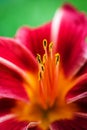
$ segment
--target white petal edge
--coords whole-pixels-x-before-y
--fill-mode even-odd
[[[51,32],[51,39],[56,45],[57,42],[59,33],[61,21],[62,21],[62,16],[63,18],[64,13],[63,9],[58,9],[56,12],[52,21]]]
[[[10,69],[11,69],[19,74],[20,76],[25,77],[26,73],[20,68],[11,62],[1,57],[0,58],[0,64],[4,65],[5,66]]]
[[[0,119],[0,123],[2,123],[15,117],[15,115],[13,114],[8,114],[4,116],[1,116]]]
[[[85,92],[83,93],[78,95],[74,97],[67,100],[67,104],[69,104],[76,101],[81,99],[87,97],[87,92]]]

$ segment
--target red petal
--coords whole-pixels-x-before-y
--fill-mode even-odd
[[[30,130],[42,130],[42,129],[38,127],[38,124],[40,123],[36,122],[31,122],[27,125],[27,129]]]
[[[43,130],[41,129],[36,126],[37,127],[33,127],[27,129],[29,130]]]
[[[55,43],[56,51],[60,53],[60,58],[62,66],[66,75],[76,74],[76,73],[84,64],[87,60],[87,45],[86,41],[87,33],[87,21],[85,15],[81,13],[77,12],[77,10],[73,9],[74,8],[69,5],[66,5],[58,11],[55,16],[52,23],[52,38]]]
[[[86,117],[87,119],[87,94],[86,92],[86,96],[81,99],[80,99],[75,102],[77,105],[79,109],[79,112],[77,112],[77,115],[84,117]]]
[[[75,117],[75,118],[71,120],[67,120],[66,118],[66,120],[62,120],[52,123],[51,128],[53,130],[59,130],[57,129],[62,130],[87,130],[87,118],[79,117]]]
[[[15,100],[14,99],[6,98],[0,98],[0,117],[3,116],[4,116],[10,113],[11,115],[10,111],[12,107],[13,108],[15,105]]]
[[[77,76],[79,76],[85,73],[87,73],[87,61],[78,72],[76,75]]]
[[[42,41],[43,43],[43,39],[47,39],[48,43],[50,42],[50,31],[51,23],[49,23],[47,24],[42,26],[35,29],[32,29],[27,27],[23,27],[19,29],[16,35],[16,40],[20,41],[22,43],[27,46],[30,51],[36,56],[37,54],[38,53],[42,55],[44,53],[43,46]]]
[[[9,69],[5,68],[2,69],[1,67],[0,72],[0,97],[6,97],[11,98],[24,100],[28,100],[28,97],[26,92],[23,86],[23,84],[22,80],[18,74],[17,76],[17,73],[12,72],[11,73]]]
[[[0,57],[2,57],[10,61],[16,65],[24,69],[28,69],[32,71],[38,70],[37,69],[38,67],[35,59],[29,50],[21,43],[19,43],[12,39],[6,38],[2,38],[1,36],[0,41]]]
[[[26,130],[26,127],[28,123],[26,122],[21,122],[23,121],[19,122],[18,121],[14,119],[9,119],[11,120],[8,120],[4,122],[0,123],[0,129],[3,130]]]
[[[77,106],[79,109],[79,114],[83,116],[86,116],[87,118],[87,74],[84,75],[80,77],[83,77],[83,79],[78,82],[67,94],[66,96],[68,104],[69,103],[70,103],[74,102]]]
[[[11,114],[11,110],[15,105],[15,100],[14,99],[6,98],[0,98],[0,129],[2,130],[6,130],[6,126],[8,129],[9,130],[23,130],[21,129],[26,130],[28,122],[26,122],[20,121],[20,123],[17,119],[16,121],[16,117],[12,112]]]
[[[66,97],[69,102],[71,102],[84,98],[82,97],[87,97],[87,74],[83,74],[85,75],[81,76],[81,78],[79,78],[79,80],[77,82],[71,89],[67,94]]]

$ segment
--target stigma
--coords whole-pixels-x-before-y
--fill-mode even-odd
[[[43,55],[37,54],[36,58],[38,66],[38,71],[39,72],[35,73],[26,72],[26,76],[24,79],[24,83],[23,83],[27,93],[29,96],[29,100],[31,100],[27,103],[22,102],[18,102],[16,103],[16,107],[12,109],[12,113],[13,111],[17,116],[19,121],[20,120],[32,122],[39,122],[41,128],[47,130],[50,124],[51,123],[57,120],[66,119],[72,119],[77,108],[75,104],[67,104],[65,100],[65,95],[70,88],[70,83],[69,80],[66,79],[61,69],[60,62],[60,58],[61,58],[59,53],[55,53],[54,49],[54,45],[53,42],[49,43],[48,44],[46,39],[43,40],[43,45],[44,53]],[[67,87],[68,85],[69,87]],[[21,112],[20,110],[21,108]]]

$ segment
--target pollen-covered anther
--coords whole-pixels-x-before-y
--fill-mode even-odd
[[[43,64],[40,64],[39,73],[38,72],[39,78],[39,80],[41,80],[44,72],[44,68],[45,69]]]
[[[44,38],[43,43],[44,51],[47,47],[47,40],[45,39]]]
[[[44,69],[45,69],[43,64],[41,64],[41,70],[44,71]]]
[[[43,73],[44,71],[44,67],[43,62],[40,55],[38,54],[37,53],[37,57],[36,57],[38,62],[39,70],[38,75],[38,79],[41,80],[42,78]]]
[[[38,53],[37,56],[37,58],[36,56],[38,63],[41,63],[41,57]]]
[[[53,43],[52,41],[49,45],[49,53],[51,60],[53,57]]]
[[[53,47],[53,43],[52,41],[49,45],[49,52],[52,51]]]
[[[42,78],[42,74],[41,70],[38,74],[38,79],[41,80]]]
[[[56,53],[55,56],[55,60],[56,66],[58,64],[60,60],[60,56],[59,53]]]

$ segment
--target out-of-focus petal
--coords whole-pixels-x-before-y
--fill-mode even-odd
[[[42,130],[39,126],[38,128],[38,124],[40,123],[36,122],[31,122],[27,125],[26,129],[27,127],[27,130]]]
[[[75,117],[75,118],[71,120],[67,120],[66,118],[66,120],[62,120],[52,123],[51,128],[53,130],[87,130],[87,118],[81,117]]]
[[[23,27],[19,29],[15,37],[16,39],[17,40],[24,44],[26,46],[27,46],[30,51],[36,56],[38,52],[41,56],[44,52],[43,45],[43,43],[42,45],[43,39],[47,39],[48,43],[50,42],[50,35],[51,31],[50,33],[51,23],[47,23],[49,24],[46,24],[42,26],[35,29],[32,29],[27,27]]]
[[[21,43],[16,41],[12,39],[0,37],[0,57],[2,57],[13,63],[18,66],[26,70],[27,69],[31,71],[36,71],[38,68],[37,63],[31,52]]]
[[[70,92],[69,90],[66,96],[67,100],[70,102],[72,102],[76,100],[80,100],[78,99],[85,97],[83,96],[87,97],[87,74],[84,74],[84,75],[80,77],[77,81],[77,82],[70,90]]]
[[[6,130],[8,127],[8,130],[27,130],[26,127],[27,129],[28,122],[26,121],[22,122],[24,121],[18,121],[16,116],[13,112],[12,114],[11,108],[12,110],[16,104],[16,100],[9,98],[0,98],[0,129],[2,130]]]
[[[87,73],[87,60],[86,62],[81,68],[76,75],[76,77],[81,75],[85,73]]]
[[[41,129],[37,126],[35,127],[28,128],[28,130],[43,130]]]
[[[24,100],[28,100],[28,97],[26,92],[23,86],[23,82],[20,76],[15,72],[8,69],[7,67],[3,66],[4,67],[3,70],[1,64],[0,66],[0,97],[6,97],[11,98]]]
[[[86,95],[82,98],[80,99],[75,101],[74,103],[76,103],[79,109],[79,112],[75,113],[78,115],[82,117],[86,117],[87,119],[87,92]]]
[[[87,45],[86,41],[87,33],[87,23],[86,16],[84,14],[77,12],[77,10],[72,8],[70,5],[66,5],[57,11],[52,22],[51,36],[52,42],[53,40],[55,44],[55,48],[58,53],[60,53],[60,59],[62,66],[62,67],[64,70],[65,74],[70,76],[71,75],[75,75],[84,64],[87,60]]]
[[[15,105],[15,100],[14,99],[6,98],[0,98],[0,116],[1,117],[6,117],[4,116],[8,117],[5,115],[10,114],[12,113],[10,113],[11,107],[12,109]],[[2,122],[2,121],[1,118],[0,118],[0,122]],[[2,119],[6,119],[7,118],[2,118]],[[10,115],[9,119],[11,117]]]
[[[11,119],[10,119],[1,123],[0,124],[0,129],[3,130],[26,130],[26,127],[28,123],[26,121],[24,122],[22,121],[20,122],[13,118]]]
[[[77,111],[80,111],[76,113],[80,113],[78,114],[84,116],[84,114],[86,118],[87,116],[87,74],[82,75],[84,76],[80,76],[82,77],[77,84],[73,87],[72,88],[67,94],[66,96],[67,102],[68,103],[75,103],[77,106],[79,110]]]

